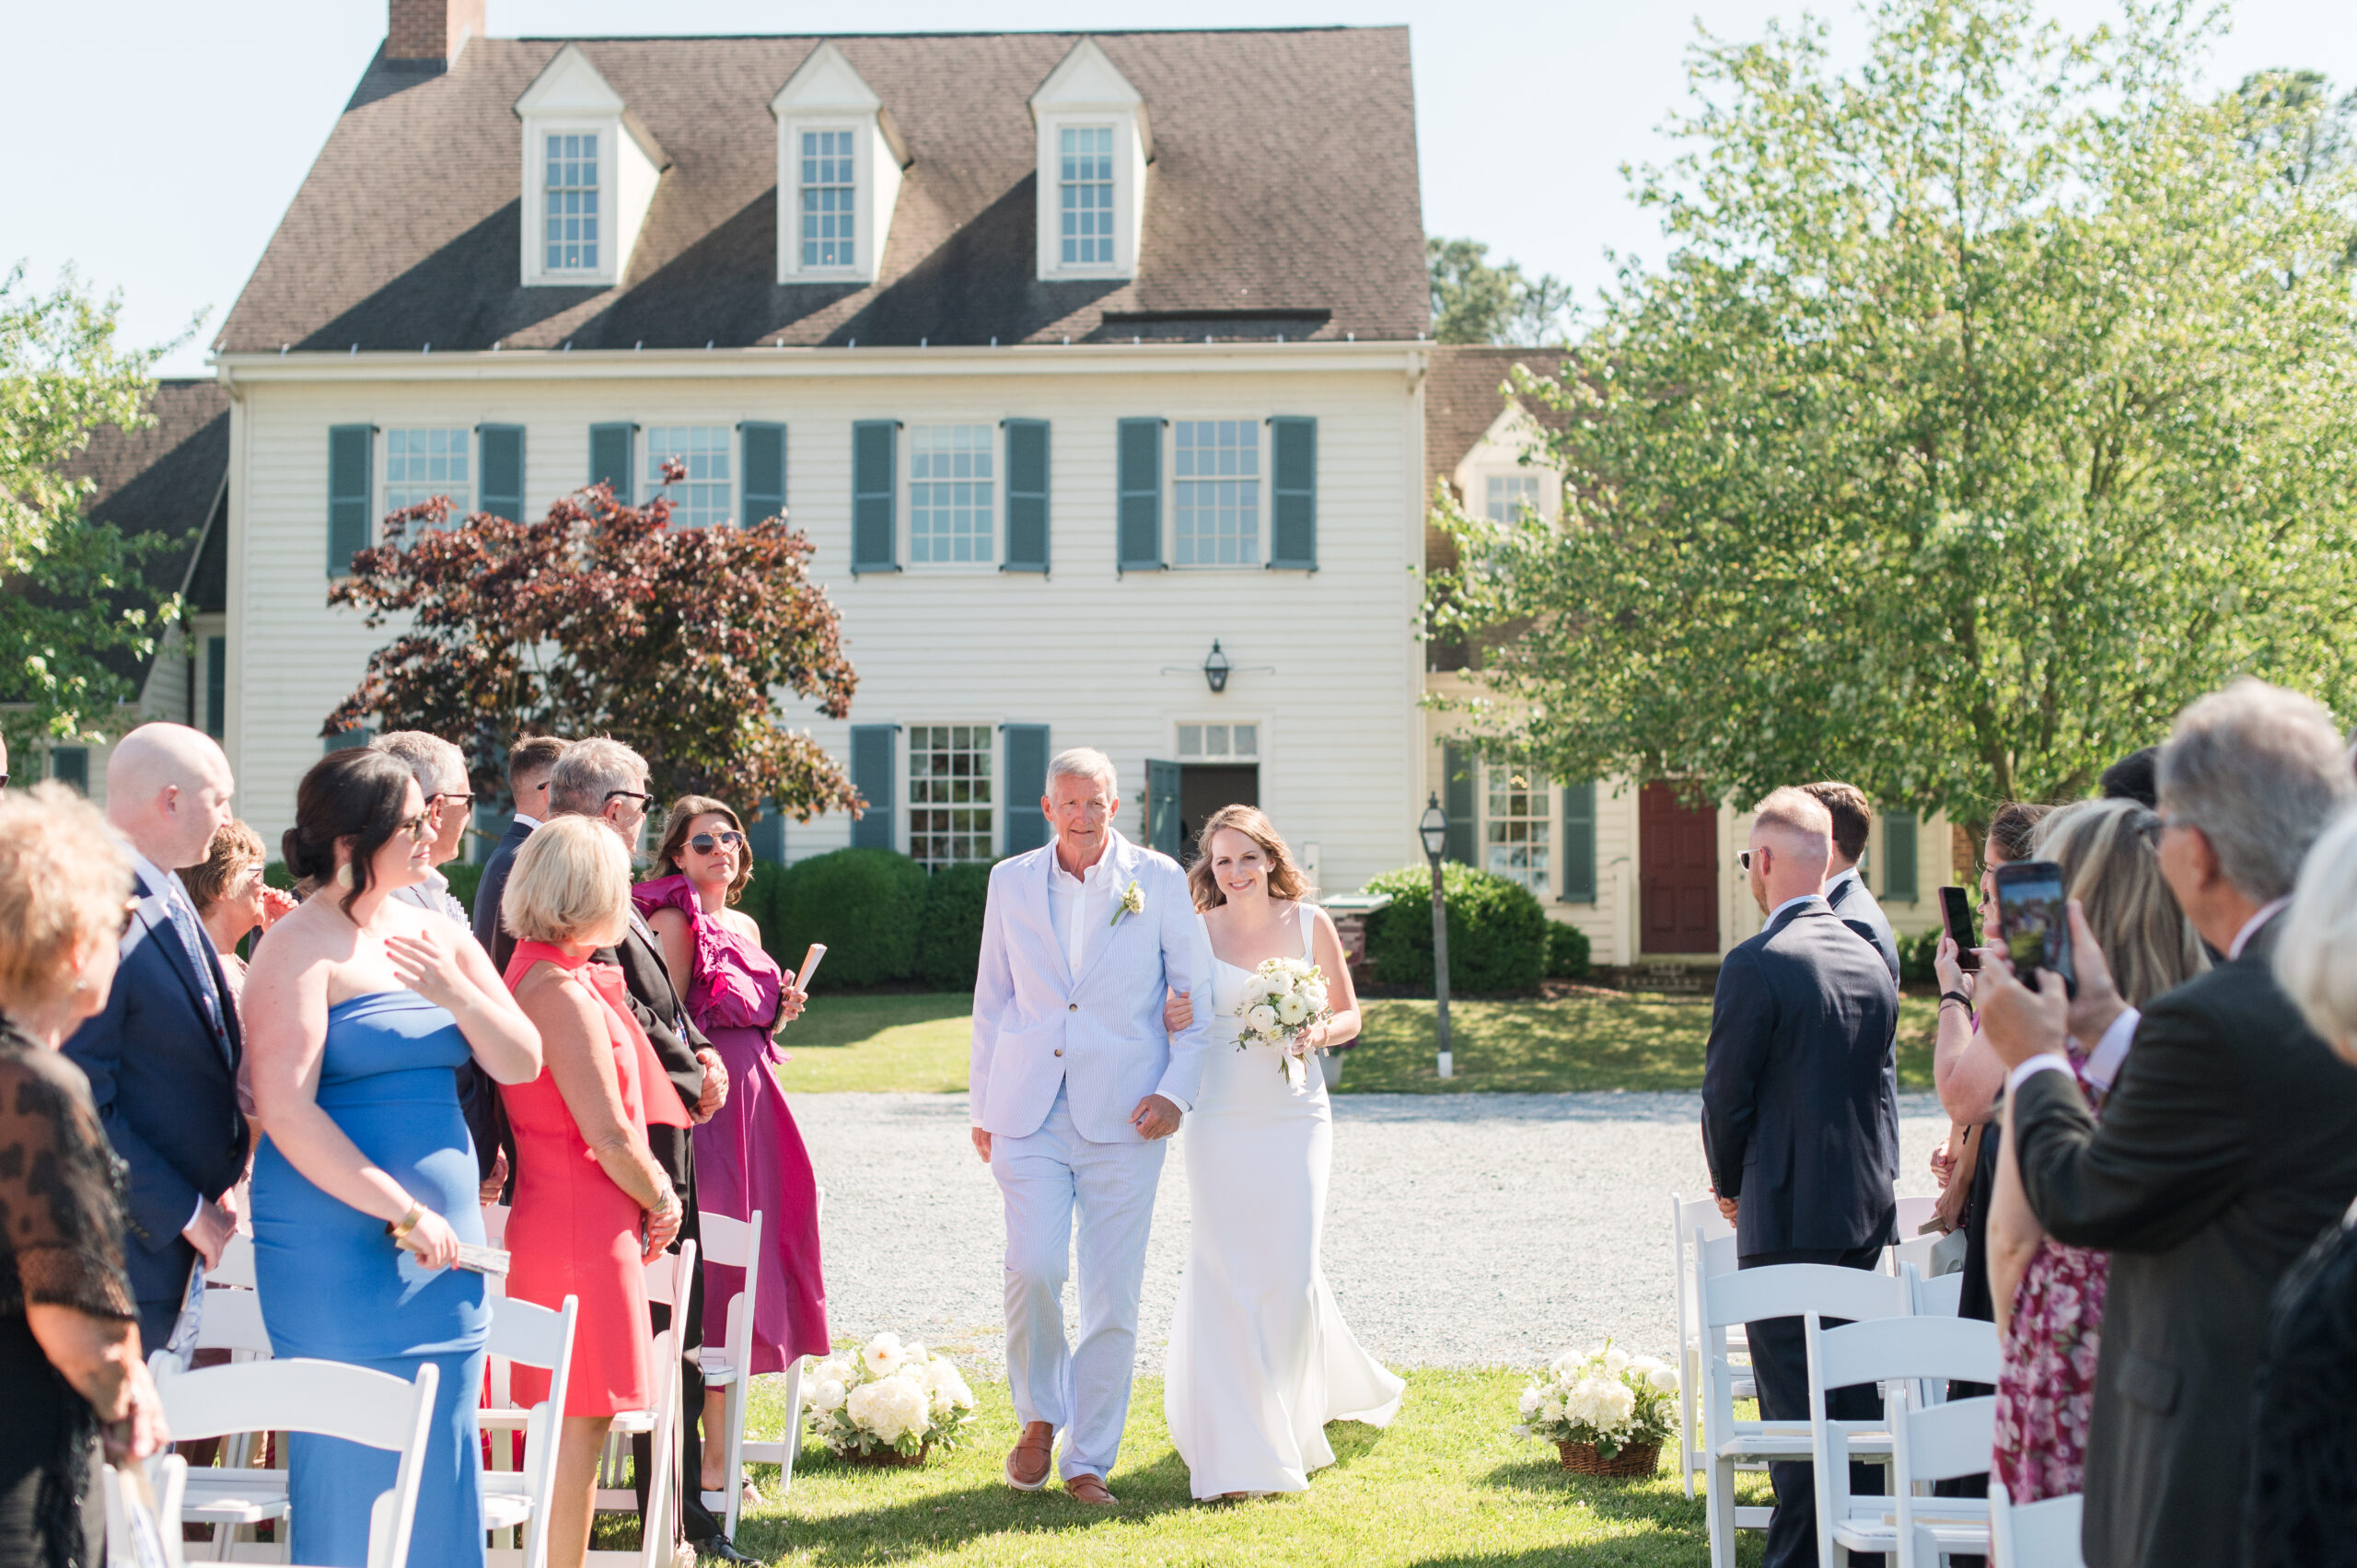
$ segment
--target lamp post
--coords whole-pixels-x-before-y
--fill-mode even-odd
[[[1449,974],[1446,912],[1441,865],[1446,846],[1448,820],[1434,792],[1420,820],[1418,830],[1431,868],[1437,1024],[1437,1076],[1445,1081],[1453,1077],[1449,1018]]]

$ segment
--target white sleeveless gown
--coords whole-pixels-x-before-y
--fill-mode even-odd
[[[1340,1313],[1318,1260],[1331,1149],[1330,1106],[1318,1063],[1309,1063],[1303,1091],[1290,1086],[1278,1051],[1265,1045],[1236,1050],[1241,1025],[1234,1011],[1253,982],[1253,972],[1212,958],[1209,932],[1198,915],[1198,939],[1213,976],[1213,1043],[1199,1100],[1184,1122],[1184,1152],[1191,1205],[1190,1245],[1168,1349],[1166,1402],[1170,1438],[1189,1469],[1194,1497],[1304,1491],[1310,1472],[1334,1462],[1323,1428],[1332,1419],[1388,1425],[1404,1397],[1405,1384],[1361,1349]],[[1304,956],[1309,955],[1312,912],[1300,912]]]

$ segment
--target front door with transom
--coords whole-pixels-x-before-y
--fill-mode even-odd
[[[1717,814],[1712,807],[1689,805],[1673,783],[1657,781],[1643,785],[1639,799],[1641,952],[1651,954],[1716,955],[1720,947],[1718,914]]]

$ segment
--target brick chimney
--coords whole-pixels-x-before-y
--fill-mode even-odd
[[[455,61],[468,39],[484,35],[485,0],[389,0],[389,35],[385,52],[387,59],[447,64]]]

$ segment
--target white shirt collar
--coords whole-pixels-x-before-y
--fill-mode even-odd
[[[525,826],[528,829],[535,830],[543,824],[542,820],[519,811],[513,814],[513,819],[516,823]]]
[[[176,874],[166,871],[146,857],[124,838],[121,842],[133,863],[134,869],[145,886],[158,894],[181,890]]]
[[[2240,929],[2229,947],[2227,956],[2230,961],[2240,957],[2247,944],[2269,921],[2288,906],[2291,900],[2289,894],[2270,901],[2259,908]]]
[[[1121,842],[1117,831],[1109,830],[1106,845],[1097,860],[1081,877],[1075,877],[1066,870],[1060,855],[1054,851],[1052,839],[1051,847],[1051,876],[1056,884],[1070,889],[1093,889],[1100,885],[1109,877]]]
[[[1862,881],[1857,865],[1853,865],[1828,878],[1822,889],[1822,894],[1829,898],[1835,888],[1845,881]]]
[[[1784,913],[1803,904],[1823,901],[1823,895],[1819,893],[1809,893],[1788,899],[1775,907],[1768,916],[1768,923],[1772,925]]]

